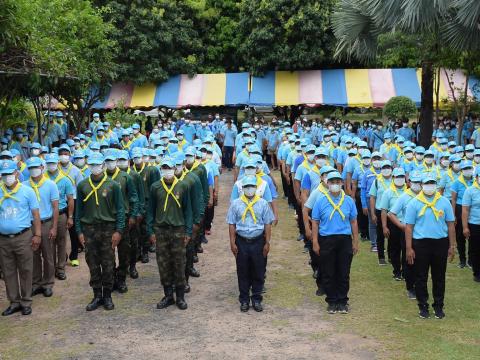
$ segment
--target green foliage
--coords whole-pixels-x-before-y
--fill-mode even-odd
[[[383,108],[383,112],[384,116],[389,118],[396,119],[408,118],[414,116],[417,111],[415,103],[408,97],[404,96],[397,96],[389,99]]]
[[[123,126],[127,127],[135,123],[139,116],[134,115],[132,109],[127,109],[123,102],[119,102],[113,110],[105,114],[105,120],[109,122],[113,127],[116,121],[120,121]]]
[[[7,104],[6,103],[2,114],[6,121],[4,122],[5,128],[9,128],[24,127],[28,121],[32,121],[35,115],[31,104],[23,99],[14,99]]]

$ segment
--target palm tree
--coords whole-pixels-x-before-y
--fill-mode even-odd
[[[421,87],[422,91],[420,116],[421,126],[421,142],[424,146],[429,145],[433,129],[433,90],[434,68],[440,48],[446,46],[455,51],[475,51],[480,49],[480,0],[340,0],[332,19],[334,33],[337,40],[335,57],[349,59],[353,57],[365,63],[373,63],[376,59],[379,36],[383,34],[401,32],[418,37],[420,46],[425,50],[421,60],[422,76]]]

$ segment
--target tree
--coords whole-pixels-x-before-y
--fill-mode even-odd
[[[385,105],[383,109],[383,115],[389,118],[396,119],[408,118],[415,115],[417,111],[415,103],[409,98],[405,96],[397,96],[389,99]]]
[[[392,0],[388,1],[372,0],[341,0],[332,19],[334,33],[337,39],[337,45],[335,55],[339,58],[349,58],[354,57],[366,63],[373,63],[377,55],[379,35],[400,32],[416,37],[419,47],[422,51],[421,59],[422,77],[422,87],[420,118],[421,126],[421,142],[423,146],[429,145],[433,128],[433,92],[434,67],[438,59],[439,49],[445,47],[467,48],[471,49],[480,47],[480,40],[474,43],[462,41],[461,43],[453,44],[459,37],[478,40],[480,36],[477,28],[480,18],[480,3],[475,0],[439,0],[435,1],[425,0]],[[467,6],[471,12],[467,14],[463,10]]]

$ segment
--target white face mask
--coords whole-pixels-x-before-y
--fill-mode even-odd
[[[314,154],[309,154],[308,153],[307,158],[309,162],[313,162],[314,160]]]
[[[193,156],[186,156],[186,163],[189,164],[189,165],[194,163],[195,159],[195,157]]]
[[[424,156],[420,154],[416,154],[415,157],[417,161],[422,161]]]
[[[441,165],[446,168],[447,167],[448,167],[450,162],[449,161],[448,159],[444,159],[442,160],[441,161]]]
[[[210,160],[211,158],[212,160],[213,154],[209,154],[207,153],[205,157],[207,157],[205,158]]]
[[[245,171],[245,175],[248,176],[252,176],[256,174],[256,169],[248,168],[246,168]]]
[[[80,168],[83,168],[85,164],[85,159],[81,158],[80,159],[76,159],[75,161],[75,165]]]
[[[47,167],[48,171],[53,173],[53,172],[57,171],[58,167],[58,164],[56,163],[51,163],[47,164]]]
[[[177,173],[182,173],[183,171],[183,165],[177,165],[175,169]]]
[[[406,159],[410,160],[413,159],[413,153],[410,152],[405,154]]]
[[[385,143],[388,144],[392,143],[391,142],[391,139],[385,139]]]
[[[92,174],[94,175],[98,175],[102,173],[103,171],[103,165],[90,165],[89,168]]]
[[[469,159],[472,159],[474,154],[472,153],[474,152],[465,152],[465,156]]]
[[[405,183],[405,178],[401,177],[397,178],[394,178],[394,184],[399,187],[403,186]]]
[[[80,140],[80,144],[83,145],[85,144],[85,140]]]
[[[32,156],[38,156],[40,154],[40,150],[38,149],[32,149]]]
[[[420,192],[421,188],[421,185],[418,183],[411,183],[410,187],[412,191],[414,191],[416,193]]]
[[[364,166],[369,166],[371,163],[371,159],[367,158],[366,159],[362,159],[362,162]]]
[[[480,164],[480,156],[474,156],[474,162],[478,164],[479,162]]]
[[[29,170],[30,172],[30,176],[34,178],[40,176],[42,173],[42,169],[38,168],[34,168]]]
[[[147,163],[149,160],[149,156],[143,156],[142,161],[143,159],[143,162]]]
[[[441,145],[441,147],[442,151],[446,151],[447,150],[447,146],[448,145],[445,144]]]
[[[118,160],[117,162],[117,166],[122,169],[126,169],[127,168],[129,164],[128,160]]]
[[[133,159],[134,164],[138,165],[142,164],[143,160],[141,159],[143,158],[137,157]]]
[[[243,188],[243,193],[244,191],[245,196],[249,197],[253,197],[255,195],[256,191],[256,187],[250,186]]]
[[[479,183],[480,185],[480,176],[477,176],[476,180],[478,185]]]
[[[161,177],[166,179],[169,180],[173,178],[174,176],[174,169],[161,169]]]
[[[182,135],[178,135],[177,138],[180,142],[181,141],[184,139],[184,136]]]
[[[335,193],[336,193],[340,192],[341,188],[341,185],[339,184],[330,184],[328,185],[330,192]]]
[[[425,160],[425,163],[429,165],[433,163],[434,159],[430,157],[427,157],[423,160]]]
[[[106,163],[105,161],[106,168],[111,171],[115,169],[116,169],[117,165],[117,162],[115,161],[107,161]]]
[[[460,168],[460,163],[454,163],[453,162],[452,167],[453,170],[458,172]]]
[[[391,175],[392,171],[392,169],[388,168],[383,169],[381,170],[381,174],[385,177],[387,177]]]
[[[139,130],[137,129],[133,129],[133,134],[138,134],[139,132]]]
[[[320,159],[316,159],[316,163],[317,167],[321,168],[322,167],[325,165],[326,161],[327,160],[322,158]]]
[[[59,161],[63,164],[67,164],[70,160],[70,156],[68,155],[60,155],[59,157]]]
[[[467,170],[462,170],[462,173],[464,177],[471,178],[473,175],[473,169],[465,169]]]
[[[15,174],[12,174],[8,175],[4,175],[3,174],[2,179],[6,186],[11,186],[15,183],[16,179],[16,178]]]
[[[373,163],[374,168],[378,168],[376,169],[380,168],[381,164],[381,161],[379,160],[374,160]]]
[[[424,184],[423,186],[422,184],[423,193],[424,191],[425,195],[429,196],[433,195],[436,191],[436,184]]]

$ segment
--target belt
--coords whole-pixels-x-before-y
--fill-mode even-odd
[[[262,233],[262,234],[256,237],[252,238],[246,238],[237,234],[236,235],[237,239],[241,240],[247,243],[253,243],[257,241],[265,239],[264,238],[264,233]]]
[[[52,217],[49,218],[41,220],[42,225],[43,224],[52,220]]]
[[[30,230],[30,228],[26,228],[17,233],[13,234],[0,234],[0,236],[4,237],[13,238],[22,234],[29,230]]]

